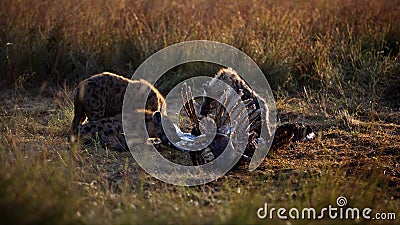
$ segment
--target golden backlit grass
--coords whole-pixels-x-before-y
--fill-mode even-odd
[[[285,87],[290,90],[302,84],[333,89],[340,92],[340,85],[345,85],[348,81],[352,85],[369,85],[374,81],[378,88],[380,83],[399,79],[391,77],[399,71],[397,58],[399,53],[400,25],[399,1],[260,1],[255,0],[230,2],[221,0],[211,1],[125,1],[115,0],[103,2],[73,0],[60,2],[35,0],[33,1],[1,1],[0,43],[2,60],[0,66],[3,75],[2,83],[22,85],[34,85],[28,81],[40,82],[45,80],[59,83],[65,80],[72,83],[97,72],[107,70],[130,76],[142,61],[155,52],[172,44],[184,41],[202,39],[224,42],[242,50],[258,63],[274,88]]]

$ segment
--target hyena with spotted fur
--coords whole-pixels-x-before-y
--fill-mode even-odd
[[[84,124],[80,125],[80,139],[86,144],[90,144],[94,141],[98,141],[106,148],[118,151],[129,151],[124,134],[123,135],[122,114],[117,115],[112,117],[106,117],[95,121],[91,121]],[[164,133],[161,121],[161,114],[158,110],[152,114],[148,111],[139,110],[133,113],[132,112],[132,117],[140,118],[144,112],[145,114],[145,121],[147,126],[147,130],[150,137],[158,137],[163,144],[168,143],[168,139]],[[167,120],[165,120],[166,128],[173,129],[169,132],[173,132],[175,131],[172,124]]]
[[[156,88],[145,80],[131,80],[121,76],[106,72],[92,76],[80,82],[74,92],[74,117],[69,132],[70,140],[75,141],[81,127],[81,133],[85,135],[97,133],[105,137],[103,142],[108,142],[106,137],[110,137],[116,134],[122,134],[122,109],[125,92],[130,83],[131,93],[135,95],[141,95],[145,98],[145,93],[150,93],[144,110],[140,104],[130,104],[129,110],[133,113],[138,112],[145,113],[146,119],[146,124],[150,137],[159,138],[166,144],[168,140],[165,136],[160,121],[161,115],[165,116],[166,108],[165,99]],[[87,117],[88,121],[87,125],[81,125]],[[150,131],[159,130],[156,132],[150,132]]]
[[[80,139],[84,144],[91,144],[94,142],[98,141],[105,147],[118,151],[127,151],[129,150],[127,146],[123,132],[121,114],[119,114],[113,117],[107,117],[94,121],[90,121],[84,124],[79,125],[79,129]]]
[[[230,68],[223,68],[218,72],[212,80],[202,85],[205,93],[201,107],[200,111],[200,115],[205,116],[209,114],[212,110],[217,109],[219,103],[215,100],[205,96],[220,96],[224,93],[224,89],[220,87],[217,80],[221,81],[232,87],[241,98],[242,102],[243,101],[251,99],[257,109],[262,109],[261,114],[256,118],[256,122],[258,121],[259,125],[249,132],[253,134],[253,138],[257,138],[260,137],[261,131],[261,124],[265,123],[267,126],[267,136],[271,137],[272,135],[269,129],[270,126],[268,118],[269,111],[265,100],[254,91],[250,87],[237,73],[237,72]],[[245,154],[251,157],[254,153],[253,148],[246,148]],[[263,120],[264,117],[266,121]]]

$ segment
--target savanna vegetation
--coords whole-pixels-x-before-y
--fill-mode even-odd
[[[117,0],[104,1],[84,0],[53,1],[45,0],[20,0],[16,1],[0,1],[0,123],[0,220],[12,224],[107,224],[111,223],[204,224],[248,224],[271,223],[278,224],[340,224],[345,223],[398,224],[400,204],[400,0],[365,1],[335,0],[288,1],[261,0],[141,1]],[[260,167],[254,173],[240,167],[214,182],[194,187],[181,187],[166,184],[153,178],[140,168],[129,153],[113,152],[96,145],[91,147],[68,144],[67,131],[73,116],[72,90],[79,81],[95,73],[108,71],[130,77],[138,66],[150,55],[167,46],[184,41],[200,39],[218,41],[234,46],[249,55],[260,67],[273,89],[280,122],[295,121],[313,125],[317,128],[317,139],[311,142],[298,142],[271,152]],[[257,210],[266,203],[271,207],[299,208],[336,206],[338,196],[346,196],[349,207],[372,208],[374,212],[396,212],[397,220],[308,220],[257,219]],[[189,76],[205,75],[212,76],[219,67],[195,63],[177,68],[158,86],[162,91]]]

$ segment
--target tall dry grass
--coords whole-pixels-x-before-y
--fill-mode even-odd
[[[38,1],[23,1],[1,1],[0,50],[1,57],[0,68],[3,85],[34,86],[40,85],[43,80],[58,84],[66,80],[70,83],[74,83],[92,74],[106,70],[130,76],[140,63],[153,53],[172,44],[184,41],[202,39],[220,41],[234,46],[243,51],[256,61],[267,77],[274,90],[282,90],[286,92],[301,89],[304,84],[317,90],[326,89],[335,91],[339,95],[346,95],[347,85],[360,86],[359,92],[372,88],[374,93],[379,94],[392,88],[389,82],[398,88],[400,24],[400,0],[370,1],[350,1],[346,0],[328,1],[268,1],[250,0],[233,2],[220,0],[212,1],[127,1],[123,0],[101,1]]]

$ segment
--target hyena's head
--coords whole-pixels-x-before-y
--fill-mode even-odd
[[[170,120],[159,111],[157,111],[151,114],[146,114],[146,124],[149,137],[155,138],[159,138],[162,143],[162,144],[167,145],[180,141],[180,137],[176,134],[176,132],[175,128]],[[168,132],[170,138],[169,140],[165,132]],[[160,117],[163,117],[163,121],[162,123],[162,118]]]

